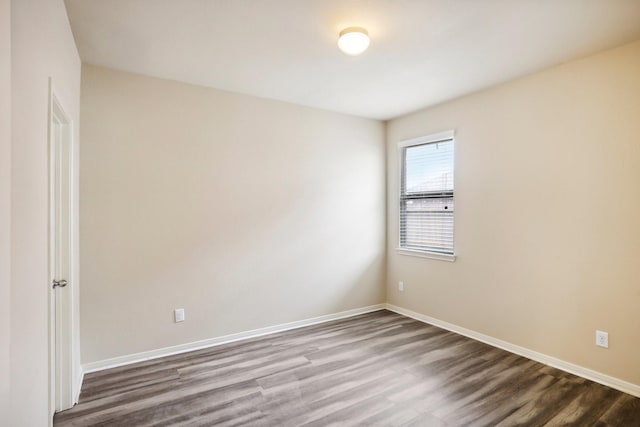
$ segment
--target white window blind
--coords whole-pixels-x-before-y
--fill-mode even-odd
[[[401,160],[400,225],[400,248],[411,250],[453,255],[454,251],[454,150],[453,131],[431,137],[427,137],[401,144]]]

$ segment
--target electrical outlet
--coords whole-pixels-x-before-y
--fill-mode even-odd
[[[608,333],[603,331],[596,330],[596,345],[601,347],[608,348]]]
[[[398,290],[402,292],[403,290],[404,292],[404,285],[403,281],[399,281],[398,284]]]
[[[183,308],[179,308],[174,310],[174,317],[175,323],[181,322],[185,320],[185,312]]]

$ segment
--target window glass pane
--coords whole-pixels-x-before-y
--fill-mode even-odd
[[[401,247],[412,249],[433,251],[453,254],[453,239],[454,204],[452,196],[445,198],[427,198],[403,200],[401,212]]]
[[[406,194],[414,193],[448,191],[453,190],[453,140],[407,147],[405,153],[405,186],[404,190]]]

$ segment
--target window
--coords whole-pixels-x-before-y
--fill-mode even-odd
[[[401,175],[400,202],[400,249],[427,254],[441,255],[443,259],[453,260],[454,244],[454,132],[449,131],[400,143]]]

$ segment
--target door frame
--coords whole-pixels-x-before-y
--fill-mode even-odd
[[[73,291],[76,285],[74,274],[75,261],[74,240],[74,193],[73,122],[61,104],[50,77],[49,82],[48,164],[49,190],[49,269],[47,286],[49,299],[48,315],[49,325],[49,405],[50,423],[52,423],[54,413],[74,406],[74,363],[73,330],[74,304]],[[68,277],[64,277],[69,283],[65,288],[52,289],[53,280],[63,279],[54,277],[57,258],[56,244],[57,220],[61,207],[66,213],[67,229],[65,233],[67,241]],[[63,207],[58,202],[56,187],[60,183],[64,184],[63,190],[67,195]],[[60,168],[58,162],[64,169]]]

